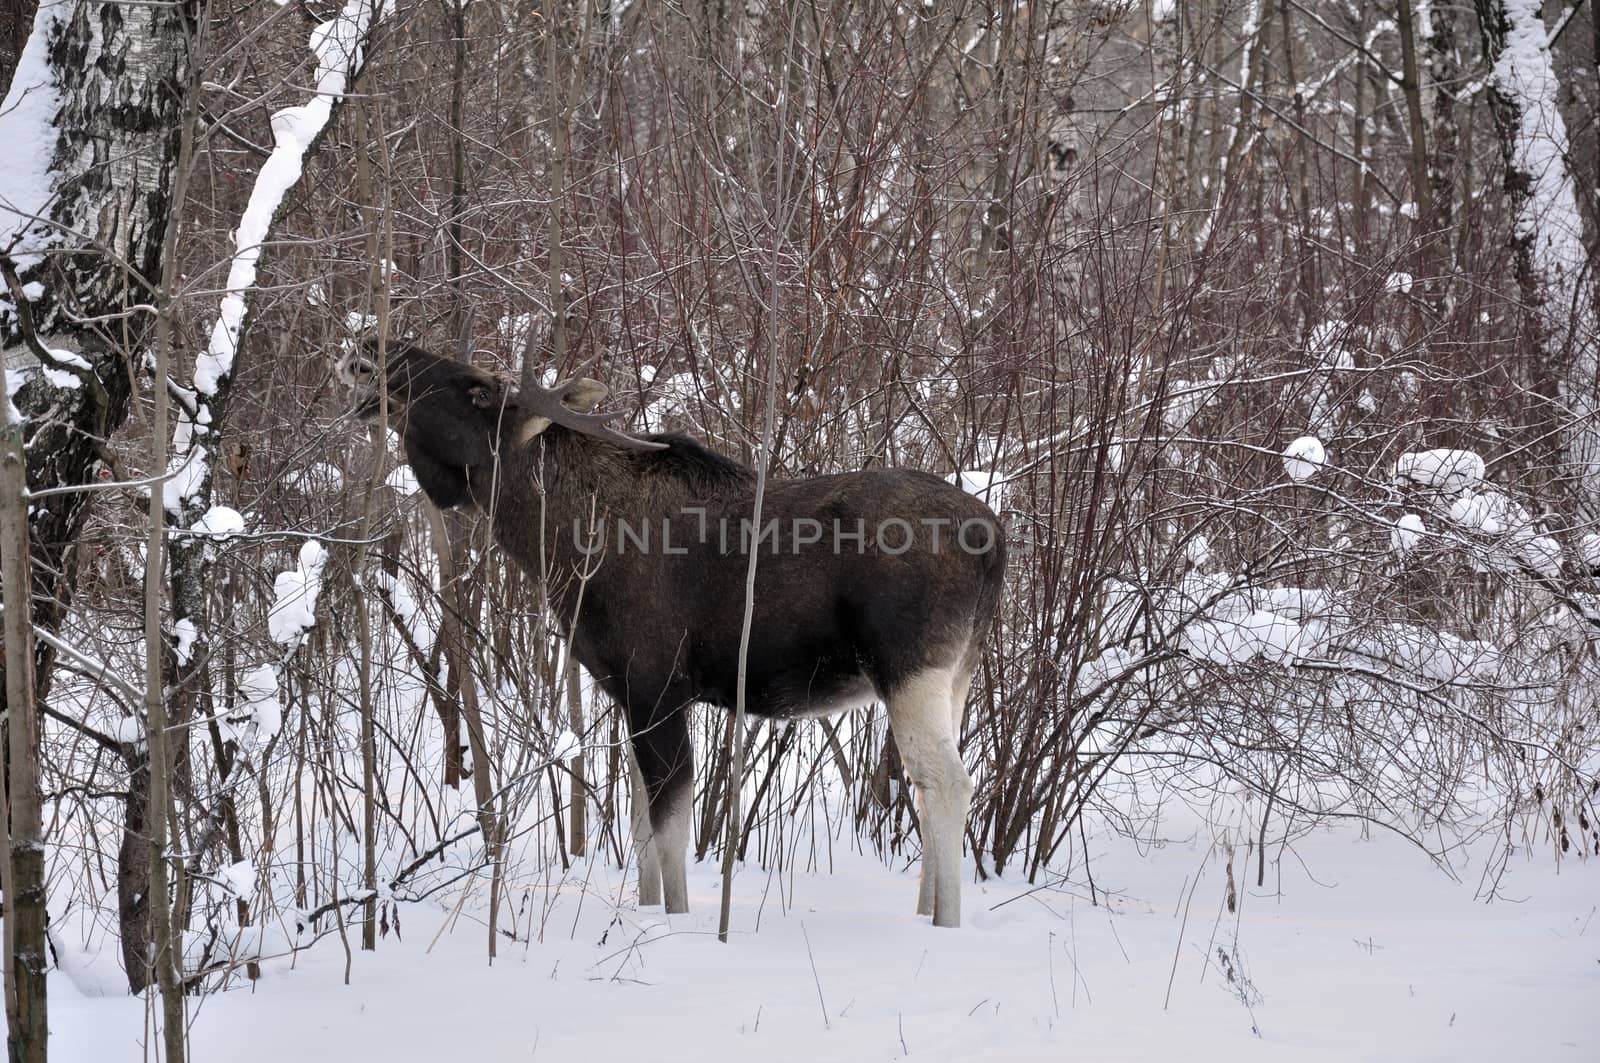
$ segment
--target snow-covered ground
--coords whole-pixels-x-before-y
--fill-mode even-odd
[[[690,867],[692,915],[670,918],[632,905],[632,878],[601,862],[582,862],[562,879],[517,884],[527,903],[519,923],[544,927],[535,941],[503,941],[496,964],[486,964],[482,923],[446,907],[403,907],[402,942],[391,933],[374,954],[355,953],[345,985],[345,952],[333,938],[296,958],[271,963],[261,981],[192,1002],[193,1059],[243,1063],[378,1060],[1033,1060],[1590,1060],[1600,1046],[1600,866],[1571,859],[1557,866],[1547,846],[1508,861],[1492,904],[1481,899],[1485,867],[1458,854],[1454,880],[1408,842],[1346,826],[1301,837],[1280,858],[1270,844],[1265,888],[1255,887],[1255,858],[1240,844],[1232,859],[1238,911],[1227,911],[1228,857],[1212,831],[1198,824],[1154,844],[1090,835],[1096,906],[1085,878],[1034,890],[1010,879],[966,888],[963,930],[941,931],[912,915],[916,868],[897,872],[837,844],[830,873],[769,874],[751,865],[736,876],[735,938],[725,947],[715,937],[718,877],[711,864]],[[83,992],[92,975],[52,978],[52,1055],[57,1061],[96,1063],[144,1058],[146,1001]],[[90,964],[113,987],[121,978],[107,954]]]

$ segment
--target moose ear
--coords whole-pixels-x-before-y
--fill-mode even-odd
[[[596,409],[609,393],[607,386],[599,381],[589,378],[579,378],[570,385],[562,396],[563,404],[576,412],[589,413]]]
[[[534,415],[528,417],[517,434],[517,441],[521,444],[527,444],[551,425],[552,421],[541,416]]]

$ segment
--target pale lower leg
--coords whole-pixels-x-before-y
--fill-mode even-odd
[[[634,753],[630,747],[628,754],[631,793],[630,810],[631,830],[638,863],[639,887],[639,904],[644,907],[662,904],[662,879],[658,845],[651,825],[650,806],[647,788]]]
[[[935,908],[935,897],[936,877],[933,870],[934,865],[933,850],[936,840],[934,832],[928,829],[928,804],[919,785],[917,789],[917,803],[919,823],[921,824],[922,854],[917,906],[916,910],[918,915],[933,915]]]
[[[689,792],[687,786],[684,792],[675,799],[666,795],[659,795],[665,799],[652,804],[651,812],[666,910],[669,914],[686,913],[688,909],[686,873],[686,862],[690,821]]]
[[[950,668],[934,668],[923,671],[904,682],[890,697],[890,722],[903,757],[920,795],[923,844],[923,880],[919,888],[919,910],[930,900],[936,927],[960,926],[960,876],[964,828],[974,785],[961,760],[952,729],[955,713],[951,705],[955,679]]]

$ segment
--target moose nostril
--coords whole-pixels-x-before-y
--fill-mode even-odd
[[[335,374],[345,386],[354,387],[361,383],[364,377],[369,377],[374,374],[375,368],[363,359],[345,359],[337,363],[335,367]]]

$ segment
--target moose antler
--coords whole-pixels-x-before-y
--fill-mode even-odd
[[[536,384],[519,389],[516,402],[526,411],[545,418],[570,430],[629,449],[640,450],[666,450],[666,444],[641,439],[612,429],[606,423],[624,415],[622,411],[606,413],[584,413],[573,409],[564,401],[581,381],[583,374],[593,367],[599,357],[595,356],[583,363],[568,377],[547,388]]]

